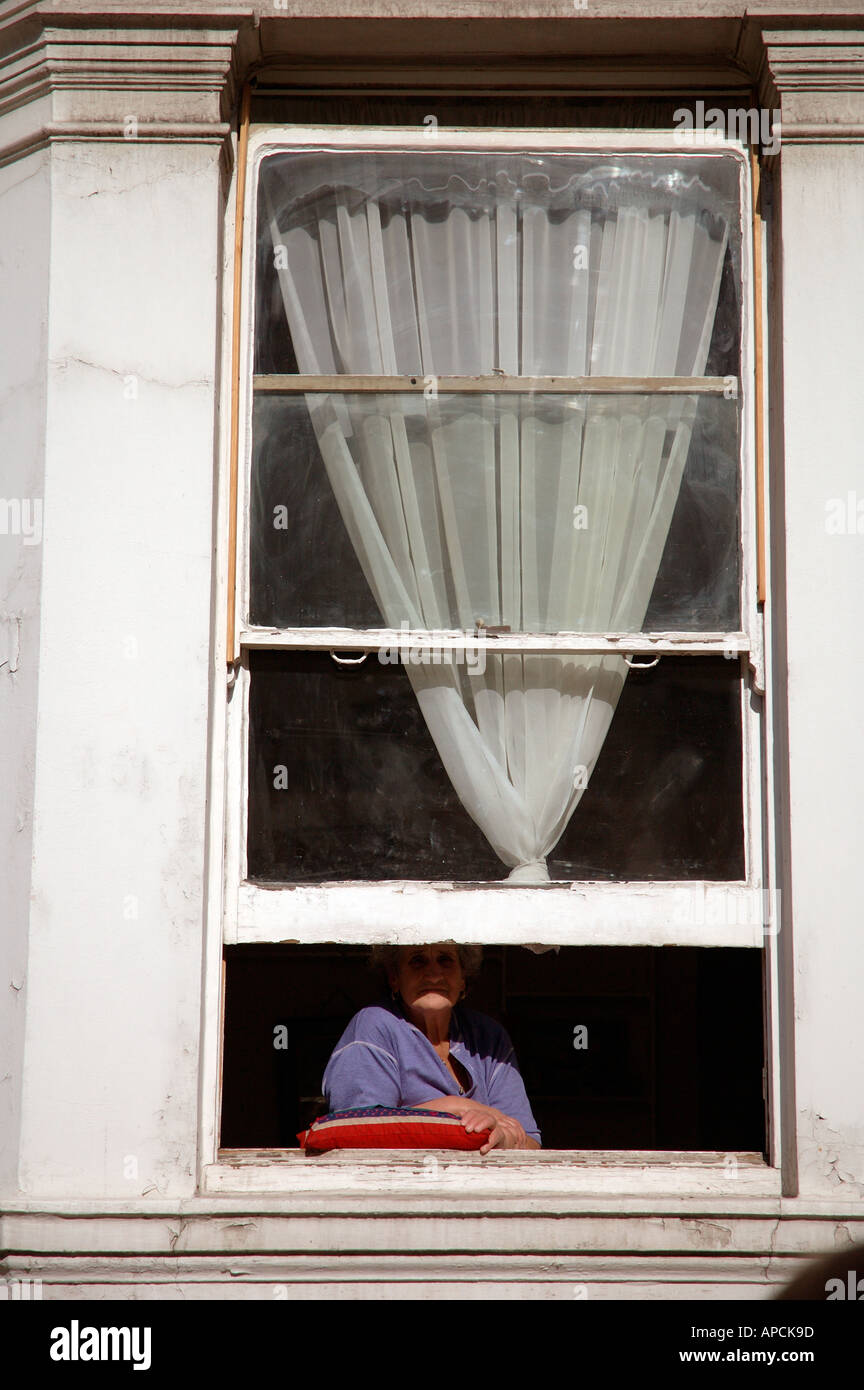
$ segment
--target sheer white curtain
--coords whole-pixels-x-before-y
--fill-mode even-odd
[[[704,371],[726,245],[726,229],[691,205],[678,208],[624,193],[615,208],[587,206],[541,186],[532,196],[502,177],[498,196],[466,200],[463,181],[406,199],[331,184],[305,200],[303,217],[294,221],[269,203],[270,228],[285,311],[300,372],[444,375],[700,375]],[[679,490],[696,406],[694,397],[435,396],[431,381],[426,395],[306,396],[329,479],[361,566],[389,627],[474,630],[477,622],[529,632],[638,630],[644,620]],[[620,657],[492,654],[481,664],[405,665],[427,724],[458,797],[517,882],[548,882],[546,859],[574,811],[601,751],[628,669]]]

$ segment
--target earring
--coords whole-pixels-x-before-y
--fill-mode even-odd
[[[467,994],[467,986],[463,985],[463,987],[459,996],[460,999],[464,999]]]
[[[398,992],[391,988],[391,999],[395,1001],[398,996]]]

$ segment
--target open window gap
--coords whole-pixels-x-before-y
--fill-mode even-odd
[[[543,1134],[543,1150],[591,1151],[594,1162],[604,1152],[649,1152],[675,1162],[732,1153],[751,1163],[764,1152],[761,952],[737,949],[572,947],[539,956],[521,947],[486,947],[481,973],[471,984],[465,1005],[499,1021],[510,1034],[533,1111]],[[383,978],[370,968],[368,947],[321,944],[313,946],[228,947],[221,1144],[222,1150],[294,1150],[297,1133],[328,1106],[320,1085],[329,1056],[353,1014],[385,996]]]

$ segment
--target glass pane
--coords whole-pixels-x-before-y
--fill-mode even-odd
[[[262,393],[255,400],[252,487],[251,622],[266,626],[328,626],[451,629],[473,632],[477,624],[527,631],[736,630],[739,626],[738,401],[717,396],[618,396],[358,394],[290,396]]]
[[[412,151],[302,151],[270,155],[261,165],[257,226],[257,371],[469,375],[501,370],[515,374],[703,375],[715,372],[719,358],[740,339],[740,158],[721,152],[578,154],[437,151],[431,147]]]
[[[287,882],[373,880],[499,881],[507,871],[458,799],[440,761],[405,670],[371,656],[360,666],[340,667],[325,653],[251,652],[248,867],[250,879]],[[693,879],[735,880],[744,876],[739,666],[722,658],[664,657],[656,668],[628,675],[599,759],[577,808],[547,863],[554,880]]]

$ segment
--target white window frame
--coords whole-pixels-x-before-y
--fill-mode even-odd
[[[225,709],[224,879],[221,885],[221,942],[225,945],[264,943],[374,943],[399,938],[407,944],[453,936],[453,921],[459,920],[459,940],[492,944],[769,947],[779,925],[775,869],[767,850],[770,809],[770,766],[763,749],[770,702],[766,696],[761,713],[752,708],[752,693],[766,693],[765,645],[756,589],[755,392],[751,183],[746,149],[737,141],[711,138],[703,148],[740,157],[742,297],[740,501],[742,631],[738,633],[587,636],[571,639],[541,638],[543,648],[634,653],[695,652],[736,653],[741,665],[741,739],[745,877],[735,881],[584,881],[526,886],[415,881],[261,885],[247,881],[246,860],[249,651],[264,648],[373,649],[405,640],[404,632],[257,628],[249,623],[250,499],[257,195],[260,164],[267,155],[305,150],[429,150],[433,138],[418,128],[253,126],[250,134],[246,191],[241,338],[241,442],[236,595],[235,687]],[[433,142],[437,150],[671,153],[686,159],[690,150],[669,132],[468,130],[437,129]],[[204,1165],[206,1189],[274,1190],[270,1165],[305,1161],[298,1150],[254,1162]],[[779,1159],[777,1125],[769,1122],[770,1172],[757,1180],[766,1194],[780,1191],[773,1178]],[[510,633],[501,644],[516,650],[538,649],[538,637]],[[717,1154],[707,1164],[709,1190],[717,1191],[716,1163],[727,1159]],[[666,1155],[666,1164],[680,1162],[692,1176],[695,1155]],[[777,1043],[766,1038],[766,1063],[776,1062]],[[326,1189],[333,1183],[319,1166],[320,1178],[303,1178]],[[766,972],[772,998],[776,986],[776,967]],[[569,1160],[584,1173],[585,1157],[573,1154]],[[632,1157],[620,1155],[632,1181]],[[215,1115],[221,1101],[216,1067]],[[773,1022],[777,1012],[769,1000],[768,1017]]]

